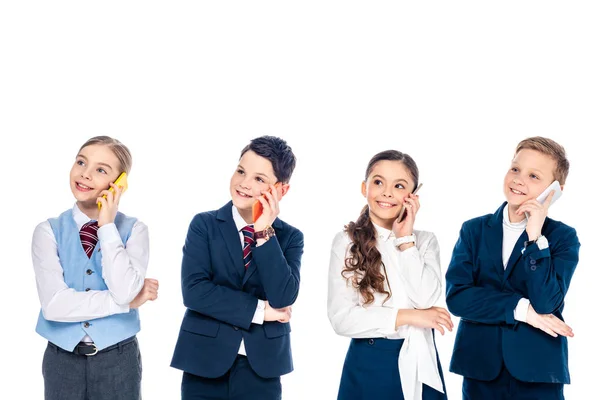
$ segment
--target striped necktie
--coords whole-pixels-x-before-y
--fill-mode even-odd
[[[251,246],[254,242],[254,230],[253,225],[248,225],[241,229],[243,234],[244,240],[243,255],[244,265],[247,270],[249,265],[252,258],[251,250]]]
[[[86,255],[90,258],[93,252],[94,248],[98,241],[97,231],[98,229],[98,221],[90,221],[82,226],[79,233],[82,245]]]

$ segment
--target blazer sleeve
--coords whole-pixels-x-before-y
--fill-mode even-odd
[[[208,240],[208,226],[202,215],[198,214],[194,218],[189,227],[183,251],[181,280],[184,305],[194,311],[234,326],[249,329],[258,303],[257,298],[245,292],[236,290],[214,283],[212,279],[213,275]]]
[[[571,280],[578,262],[580,244],[575,230],[563,224],[551,234],[552,243],[549,239],[549,247],[542,250],[535,244],[528,246],[525,250],[519,266],[524,269],[527,276],[526,284],[530,302],[535,311],[540,314],[548,314],[553,313],[561,308]]]
[[[302,232],[294,228],[289,228],[293,230],[289,240],[283,251],[276,235],[263,244],[252,249],[252,257],[257,267],[260,279],[265,291],[268,302],[274,308],[282,308],[293,304],[296,300],[299,292],[300,282],[300,273],[301,259],[303,252],[304,240]]]
[[[446,274],[447,287],[446,296],[446,303],[451,313],[469,321],[487,324],[515,324],[514,309],[522,296],[518,293],[501,291],[492,287],[485,287],[477,286],[474,277],[474,258],[472,240],[474,233],[469,231],[469,226],[466,222],[461,229],[458,240],[454,248],[449,267]]]

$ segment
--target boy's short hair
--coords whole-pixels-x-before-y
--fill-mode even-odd
[[[262,136],[252,140],[241,152],[240,159],[246,152],[250,150],[262,157],[267,159],[271,162],[273,170],[278,182],[286,183],[290,180],[296,164],[296,158],[290,146],[283,139],[273,136]]]
[[[515,154],[524,149],[528,149],[535,150],[541,153],[549,156],[556,161],[556,168],[554,172],[554,176],[555,180],[558,180],[561,185],[565,183],[569,170],[570,163],[567,159],[564,147],[551,139],[538,136],[536,137],[532,137],[522,140],[518,145],[516,149]]]

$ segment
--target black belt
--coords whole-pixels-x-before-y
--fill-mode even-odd
[[[99,351],[94,343],[89,343],[81,342],[76,346],[72,352],[73,354],[89,356],[93,356],[98,353],[102,353],[110,351],[118,348],[132,342],[136,339],[136,335],[126,339],[122,341],[110,346],[103,349]],[[63,350],[62,349],[61,349],[56,346],[59,350]],[[55,346],[54,344],[50,343],[51,345]]]

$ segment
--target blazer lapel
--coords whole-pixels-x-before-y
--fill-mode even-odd
[[[500,280],[502,280],[505,273],[502,260],[502,252],[503,230],[502,226],[503,210],[505,203],[492,215],[488,218],[488,224],[489,234],[485,235],[486,246],[489,254],[491,255],[494,266],[493,266],[497,273]]]
[[[217,219],[219,222],[218,226],[223,238],[236,271],[241,278],[244,272],[243,256],[240,238],[234,220],[233,222],[232,208],[232,202],[228,202],[225,206],[218,210],[217,215]]]
[[[252,259],[247,270],[246,270],[243,278],[242,285],[244,285],[252,275],[256,272],[257,268],[257,267],[253,259]],[[276,235],[277,236],[281,231],[282,226],[283,226],[279,218],[276,218],[272,225],[275,231]],[[254,249],[253,247],[252,250]]]

